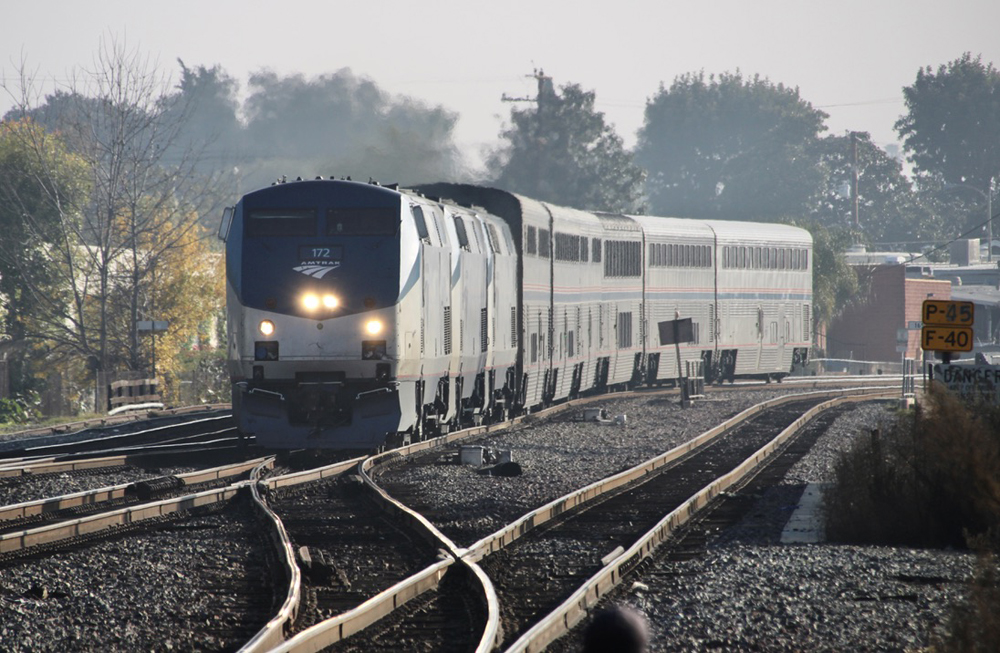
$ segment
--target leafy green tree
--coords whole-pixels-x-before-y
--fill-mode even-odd
[[[60,303],[66,298],[60,287],[61,270],[57,253],[65,247],[61,225],[64,215],[75,213],[85,202],[89,191],[89,181],[85,163],[67,150],[64,142],[27,118],[22,120],[8,120],[0,123],[0,262],[0,293],[4,307],[0,329],[0,348],[8,360],[12,393],[19,395],[38,389],[38,381],[32,373],[31,361],[44,353],[32,345],[39,318],[56,304],[62,312],[67,308]]]
[[[853,230],[855,238],[868,243],[877,243],[890,249],[905,249],[912,244],[947,239],[948,234],[942,212],[929,195],[916,193],[912,183],[903,173],[901,163],[872,142],[870,135],[864,131],[840,136],[826,136],[815,144],[826,182],[811,215],[814,220],[833,230]],[[854,224],[853,176],[856,146],[857,154],[858,225]]]
[[[356,76],[347,68],[309,80],[300,75],[282,77],[273,72],[263,71],[251,75],[248,96],[244,106],[247,121],[243,154],[244,174],[256,187],[282,176],[353,175],[357,178],[372,177],[385,182],[398,181],[408,183],[430,179],[452,178],[461,172],[462,162],[452,137],[458,115],[441,107],[430,107],[408,98],[391,96],[370,79]]]
[[[859,280],[854,270],[847,263],[843,255],[847,248],[853,241],[853,236],[848,230],[840,229],[832,230],[815,223],[807,227],[813,236],[813,293],[814,315],[817,324],[827,325],[859,296]]]
[[[972,57],[969,52],[959,58],[941,66],[935,71],[929,66],[918,71],[915,83],[903,89],[907,113],[896,122],[895,129],[902,139],[910,160],[919,173],[940,177],[946,183],[971,185],[985,192],[989,181],[1000,174],[1000,72],[991,63],[984,64],[980,56]]]
[[[648,170],[647,189],[652,213],[682,217],[737,219],[766,219],[784,215],[805,215],[825,183],[815,148],[827,115],[800,98],[798,90],[759,77],[745,78],[738,72],[707,76],[703,72],[680,75],[668,89],[661,86],[657,94],[647,102],[644,124],[639,133],[635,160]]]
[[[202,150],[198,159],[199,170],[208,173],[218,170],[231,168],[240,163],[241,152],[245,149],[243,128],[238,118],[240,106],[238,98],[239,83],[217,65],[210,68],[202,65],[191,68],[178,58],[181,76],[174,93],[166,96],[160,100],[163,119],[170,124],[183,124],[183,128],[168,150],[168,157],[184,157],[186,152],[198,147]]]
[[[487,162],[489,172],[497,186],[541,200],[584,209],[643,213],[642,185],[644,174],[611,126],[605,123],[604,115],[594,109],[595,93],[574,84],[563,85],[557,94],[548,78],[539,73],[539,89],[534,108],[511,108],[511,125],[501,132],[504,144],[490,156]]]

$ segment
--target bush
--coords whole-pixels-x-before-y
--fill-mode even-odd
[[[24,424],[31,420],[31,413],[26,409],[21,400],[16,399],[0,398],[0,424]]]
[[[932,384],[924,405],[911,413],[904,414],[890,427],[858,438],[854,447],[836,463],[834,485],[823,495],[827,536],[832,540],[852,543],[938,547],[966,547],[968,537],[1000,533],[1000,410],[994,406],[970,407],[938,384]]]

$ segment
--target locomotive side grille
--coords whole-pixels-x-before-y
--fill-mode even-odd
[[[459,350],[460,352],[464,351],[464,319],[460,319],[460,334]]]
[[[618,343],[618,349],[630,348],[632,345],[632,312],[620,312],[618,315],[617,329]]]
[[[443,321],[444,327],[444,335],[443,339],[444,347],[444,354],[449,356],[452,352],[452,335],[451,312],[451,306],[445,306],[444,309]]]
[[[487,313],[487,308],[481,308],[481,322],[480,345],[480,350],[485,351],[488,345],[488,336]]]
[[[709,309],[708,322],[709,329],[708,342],[715,342],[715,313],[713,304],[709,304],[708,309]]]
[[[516,347],[518,342],[517,335],[517,320],[516,307],[511,307],[510,319],[511,341],[511,346]]]
[[[809,304],[803,304],[803,321],[802,325],[803,337],[803,341],[810,342],[811,334],[810,308]]]
[[[423,354],[425,353],[425,322],[424,318],[421,318],[420,325],[420,353]]]

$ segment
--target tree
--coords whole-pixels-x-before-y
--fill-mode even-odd
[[[212,183],[196,174],[197,151],[181,150],[166,158],[166,154],[177,141],[181,123],[170,120],[172,102],[165,78],[144,58],[115,41],[98,48],[94,69],[83,73],[69,90],[56,95],[45,105],[36,108],[30,100],[33,86],[23,74],[21,100],[14,113],[44,119],[48,128],[57,129],[87,172],[87,198],[74,205],[49,201],[55,225],[48,241],[34,235],[25,246],[43,249],[58,277],[46,286],[30,275],[25,275],[38,302],[33,318],[33,337],[48,344],[53,355],[83,361],[100,377],[124,368],[138,370],[145,364],[135,324],[145,309],[144,298],[150,295],[157,267],[196,227],[194,216],[208,211]],[[48,132],[25,131],[21,144],[41,168],[48,166]]]
[[[652,213],[682,217],[737,219],[767,219],[783,215],[805,215],[824,183],[814,148],[827,115],[800,98],[798,90],[755,76],[746,80],[740,72],[707,76],[703,72],[680,75],[668,89],[661,86],[658,93],[646,103],[644,126],[639,131],[635,160],[648,170],[647,189]]]
[[[909,158],[919,173],[940,177],[943,182],[953,184],[964,183],[986,191],[989,181],[1000,174],[1000,74],[992,64],[984,64],[980,57],[965,53],[960,58],[939,67],[936,72],[929,66],[919,70],[914,84],[903,89],[907,113],[896,122],[895,129],[902,139]]]
[[[840,136],[828,136],[819,140],[815,146],[826,181],[812,213],[812,218],[829,229],[853,231],[855,238],[870,243],[880,243],[891,249],[904,249],[913,244],[946,239],[945,224],[931,197],[916,193],[911,182],[903,173],[901,164],[872,142],[870,135],[864,132],[853,132]],[[857,165],[858,225],[854,224],[854,190],[853,185],[855,158]]]
[[[30,340],[37,317],[53,301],[58,301],[60,271],[53,253],[61,247],[60,217],[63,213],[72,213],[84,203],[89,191],[86,167],[82,160],[68,152],[64,143],[28,119],[0,122],[0,234],[0,294],[4,308],[0,330],[0,348],[10,370],[11,392],[18,396],[39,388],[31,372],[30,359],[38,353],[30,347]]]
[[[541,200],[584,209],[643,213],[642,187],[644,172],[634,162],[631,154],[624,148],[622,140],[604,120],[604,114],[594,110],[595,93],[574,84],[563,85],[558,93],[552,88],[551,79],[538,72],[539,86],[534,108],[525,109],[511,108],[511,125],[500,133],[506,143],[489,157],[487,167],[497,186]]]
[[[851,233],[844,229],[832,230],[815,223],[808,227],[813,237],[813,297],[814,317],[817,325],[827,325],[859,296],[859,280],[853,268],[848,265],[843,255],[847,248],[853,241]]]
[[[244,105],[247,122],[241,166],[255,185],[262,185],[280,176],[349,175],[410,183],[429,179],[452,178],[461,171],[462,163],[452,137],[457,115],[440,107],[430,107],[406,97],[394,97],[383,91],[372,80],[356,76],[347,68],[309,80],[300,75],[282,77],[265,69],[250,76],[250,95]]]

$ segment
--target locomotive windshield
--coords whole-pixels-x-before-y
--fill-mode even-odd
[[[375,208],[342,208],[328,209],[327,214],[326,229],[327,235],[391,236],[397,233],[400,222],[400,216],[398,207],[377,207]]]
[[[250,211],[246,225],[246,233],[250,236],[275,236],[279,235],[296,236],[311,236],[317,233],[317,217],[315,209],[268,209]]]

